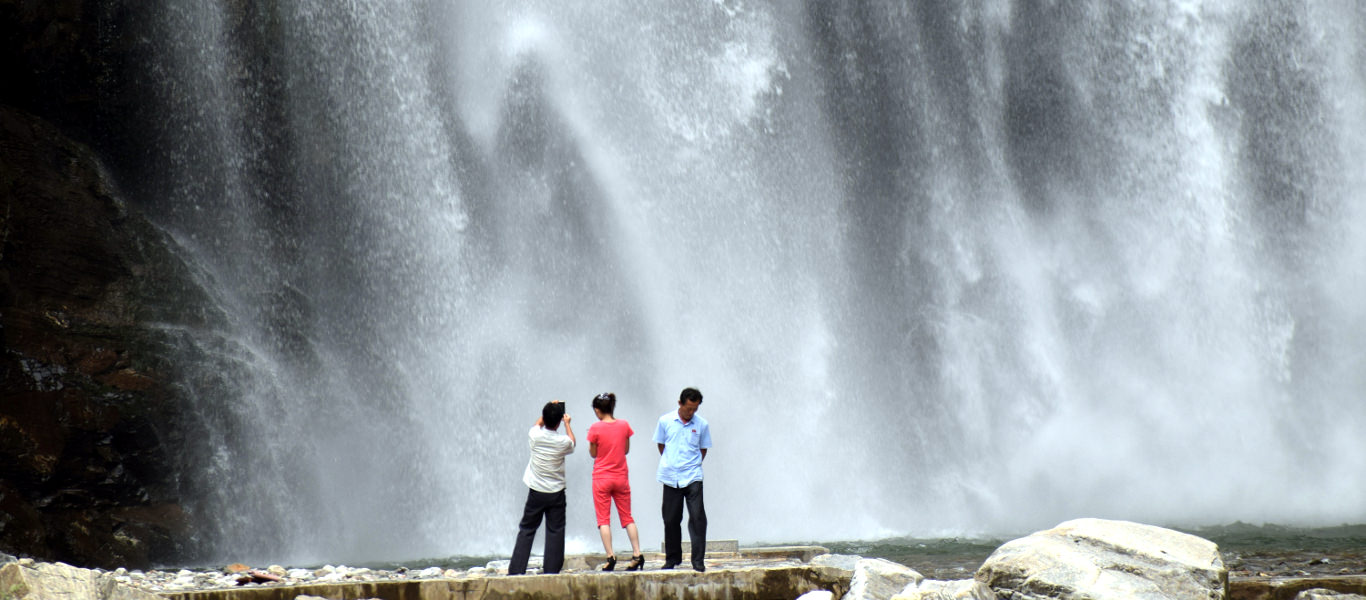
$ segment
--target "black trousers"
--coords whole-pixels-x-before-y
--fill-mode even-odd
[[[696,481],[682,488],[663,485],[662,513],[664,524],[665,564],[677,564],[681,562],[681,522],[685,502],[689,515],[688,524],[691,546],[691,561],[694,568],[699,570],[703,568],[705,555],[707,520],[705,511],[702,481]]]
[[[544,517],[546,528],[546,536],[543,573],[550,574],[561,572],[564,560],[566,517],[566,495],[564,490],[552,493],[546,493],[530,489],[508,570],[508,575],[520,575],[525,574],[534,538]]]

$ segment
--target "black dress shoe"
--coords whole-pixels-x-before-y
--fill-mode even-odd
[[[675,568],[679,563],[677,562],[671,562],[667,561],[662,565],[661,569],[666,570],[670,570]]]
[[[705,572],[706,568],[704,563],[698,562],[693,564],[693,570],[697,572]]]

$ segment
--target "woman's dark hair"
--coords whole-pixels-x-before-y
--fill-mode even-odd
[[[681,405],[685,402],[695,402],[699,404],[702,402],[703,398],[702,393],[698,390],[689,386],[683,390],[680,395],[679,404]]]
[[[542,420],[545,428],[553,431],[557,429],[565,413],[565,408],[563,403],[557,402],[549,402],[542,408]]]
[[[608,415],[613,415],[616,402],[616,397],[614,393],[608,392],[597,395],[592,402],[592,407]]]

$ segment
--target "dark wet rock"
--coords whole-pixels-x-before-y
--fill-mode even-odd
[[[277,583],[283,581],[284,577],[264,571],[253,569],[243,574],[239,574],[236,581],[240,585],[244,585],[252,583]]]
[[[189,532],[173,449],[184,435],[169,338],[174,327],[196,327],[211,319],[207,303],[160,233],[122,203],[114,183],[91,150],[68,138],[48,122],[14,108],[0,106],[0,375],[0,550],[90,566],[140,566],[184,556]]]

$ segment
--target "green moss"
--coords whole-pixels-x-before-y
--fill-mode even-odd
[[[22,582],[18,582],[10,585],[2,595],[0,595],[0,600],[17,600],[27,595],[29,591],[26,585]]]

